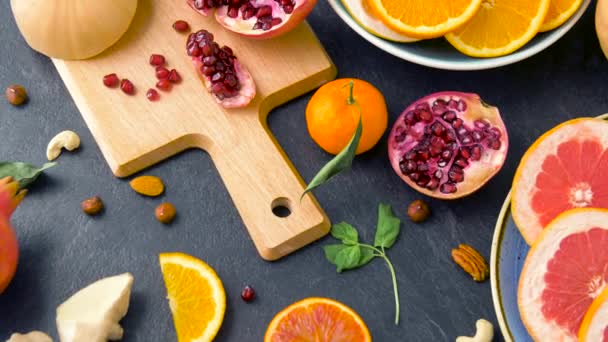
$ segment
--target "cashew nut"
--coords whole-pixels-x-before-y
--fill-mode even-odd
[[[491,342],[494,336],[494,332],[493,325],[488,321],[484,319],[479,319],[476,323],[476,327],[477,331],[474,337],[461,336],[457,337],[456,342]]]
[[[22,334],[16,333],[12,334],[10,338],[7,342],[52,342],[52,339],[46,334],[42,332],[38,331],[33,331],[31,332],[26,334]]]
[[[46,155],[48,160],[51,161],[57,158],[61,153],[61,149],[64,148],[69,151],[71,151],[79,147],[80,143],[80,138],[76,133],[72,131],[67,130],[61,132],[51,139],[47,147]]]

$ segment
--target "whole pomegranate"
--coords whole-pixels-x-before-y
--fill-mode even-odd
[[[10,178],[0,179],[0,295],[7,288],[13,278],[16,271],[18,259],[18,245],[16,236],[10,224],[10,217],[22,199],[26,192],[25,190],[19,191],[19,184]]]
[[[214,41],[214,35],[204,29],[189,35],[186,47],[187,53],[192,59],[193,64],[199,75],[203,80],[209,92],[215,95],[216,101],[225,108],[234,108],[247,106],[256,94],[256,87],[252,77],[248,70],[240,63],[230,47],[226,46],[220,47],[218,43]]]
[[[453,199],[465,196],[479,189],[500,170],[505,161],[508,148],[508,137],[506,128],[497,109],[483,102],[477,94],[454,92],[440,92],[424,97],[406,108],[394,125],[389,136],[388,147],[391,164],[396,173],[410,186],[423,194],[440,199]]]
[[[188,4],[196,11],[205,16],[209,15],[212,10],[216,8],[215,15],[216,20],[223,26],[229,30],[248,37],[258,39],[263,39],[275,37],[292,30],[306,18],[315,5],[317,0],[187,0]]]

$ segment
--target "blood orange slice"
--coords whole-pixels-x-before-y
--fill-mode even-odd
[[[593,302],[586,314],[579,330],[579,342],[608,342],[608,288],[605,288],[602,292]]]
[[[584,316],[593,301],[605,289],[608,282],[608,222],[608,209],[586,208],[577,208],[563,213],[550,223],[529,252],[520,277],[518,295],[518,304],[522,320],[531,336],[538,341],[577,341],[577,335]]]
[[[511,207],[514,220],[524,238],[529,244],[533,244],[545,226],[561,213],[571,208],[589,207],[608,208],[608,127],[608,122],[599,119],[583,118],[568,121],[554,128],[540,137],[527,151],[521,161],[513,181],[513,194]]]
[[[289,306],[277,314],[268,326],[265,336],[265,342],[321,341],[372,342],[371,337],[367,327],[361,318],[350,308],[334,300],[323,298],[307,298]]]

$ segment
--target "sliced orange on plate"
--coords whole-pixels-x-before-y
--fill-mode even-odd
[[[542,32],[548,31],[556,28],[560,26],[568,20],[571,16],[575,14],[581,5],[584,0],[551,0],[548,12],[544,21],[540,29],[541,33]]]
[[[368,5],[367,0],[341,0],[341,2],[356,22],[367,31],[372,34],[379,37],[390,41],[407,43],[416,41],[419,39],[412,38],[398,32],[390,28],[379,19],[375,17]]]
[[[178,342],[205,342],[212,341],[218,332],[222,324],[226,307],[226,296],[221,280],[210,266],[198,259],[182,253],[164,253],[159,256],[160,264],[168,294],[169,305],[172,312]]]
[[[277,314],[268,326],[265,336],[264,342],[322,341],[372,342],[371,336],[366,325],[358,314],[344,304],[330,299],[313,297],[302,300],[289,306]]]
[[[495,57],[507,55],[519,49],[532,39],[538,32],[545,19],[551,0],[484,0],[479,10],[468,22],[452,32],[446,34],[446,39],[457,49],[464,54],[474,57]]]
[[[453,30],[461,26],[474,16],[481,4],[483,0],[367,0],[372,12],[389,27],[410,37],[423,39],[440,37]]]

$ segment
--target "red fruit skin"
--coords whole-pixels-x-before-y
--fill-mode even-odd
[[[222,26],[231,31],[252,39],[267,39],[279,36],[292,30],[305,20],[316,4],[318,0],[296,0],[293,12],[285,16],[282,23],[273,27],[266,31],[259,29],[254,30],[252,29],[257,19],[250,19],[246,21],[242,20],[242,14],[239,10],[238,18],[230,18],[227,14],[228,10],[228,6],[223,6],[215,10],[215,18]],[[209,11],[198,10],[193,4],[194,0],[187,0],[187,3],[197,12],[205,16],[209,15]],[[258,7],[264,5],[279,6],[274,0],[258,1]]]
[[[0,295],[4,292],[14,277],[17,268],[19,253],[18,242],[12,226],[10,224],[10,216],[25,194],[25,191],[18,191],[19,183],[10,181],[10,178],[5,178],[0,180]]]

